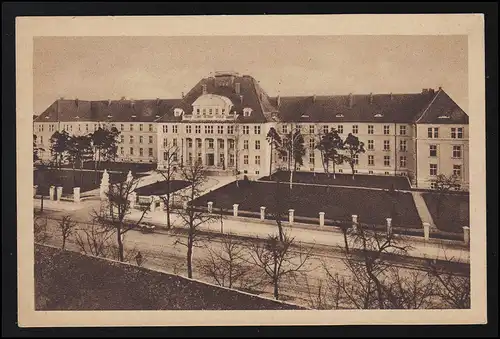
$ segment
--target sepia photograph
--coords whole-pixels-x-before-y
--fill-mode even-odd
[[[18,211],[19,286],[20,326],[116,326],[260,324],[337,324],[484,323],[486,319],[486,230],[484,130],[484,56],[482,17],[474,15],[384,16],[323,16],[141,17],[17,18],[18,133],[18,202],[27,208]],[[125,311],[137,315],[129,320],[115,314]],[[194,312],[189,320],[180,311]]]

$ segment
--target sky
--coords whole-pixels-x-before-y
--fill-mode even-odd
[[[228,37],[35,37],[34,42],[34,114],[40,114],[58,98],[89,100],[119,99],[123,97],[134,99],[180,98],[182,92],[186,93],[201,79],[216,71],[232,71],[253,76],[270,96],[321,95],[384,93],[418,93],[424,88],[443,88],[467,113],[468,101],[467,36],[345,36],[252,36]]]

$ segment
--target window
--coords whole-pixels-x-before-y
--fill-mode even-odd
[[[369,166],[373,166],[374,164],[374,156],[372,155],[368,155],[368,164]]]
[[[389,151],[390,149],[390,140],[384,140],[384,145],[383,147],[384,151]]]
[[[163,154],[163,159],[165,160],[169,160],[169,153],[168,151],[164,151]]]
[[[358,125],[353,125],[352,128],[352,132],[353,134],[357,134],[358,132]]]
[[[407,131],[406,126],[402,125],[398,127],[400,127],[400,133],[398,134],[402,135],[406,135],[407,133]]]
[[[165,138],[163,140],[163,146],[166,147],[168,146],[168,140],[169,139]]]
[[[203,115],[206,115],[206,108],[203,108],[202,111]]]
[[[462,139],[463,137],[463,128],[451,128],[451,138],[457,138]]]
[[[407,163],[407,157],[405,156],[401,156],[400,159],[400,167],[405,168]]]
[[[429,156],[432,157],[436,157],[437,155],[437,145],[429,145]]]
[[[199,152],[198,151],[197,160],[199,163],[202,163],[202,154]]]
[[[245,108],[244,107],[243,112],[244,117],[247,117],[251,115],[252,109],[250,108]]]
[[[374,150],[374,140],[368,140],[368,150]]]
[[[163,125],[163,133],[168,133],[168,125]]]
[[[205,125],[205,133],[208,134],[213,134],[214,130],[213,125]]]
[[[130,124],[130,131],[133,131],[133,124]]]
[[[124,147],[120,147],[120,154],[123,155],[124,155]]]
[[[461,177],[461,165],[453,165],[453,175],[459,177]]]
[[[192,132],[192,126],[190,125],[186,125],[185,129],[186,127],[186,133],[191,134]]]
[[[142,156],[143,156],[143,148],[140,148],[139,151],[139,155]]]
[[[200,134],[201,132],[201,126],[199,125],[195,125],[195,132],[196,134]]]
[[[148,156],[151,157],[153,156],[153,148],[148,148]]]
[[[134,150],[131,146],[130,149],[130,155],[134,155]]]
[[[309,163],[313,165],[314,167],[315,161],[315,157],[314,152],[310,152],[309,155]]]
[[[390,133],[390,126],[388,125],[384,125],[384,135],[389,135]]]
[[[81,131],[81,127],[79,123],[78,126],[78,131]]]
[[[329,130],[328,125],[324,125],[323,128],[323,133],[326,134],[330,131]]]
[[[249,126],[243,126],[243,134],[249,134]]]
[[[40,144],[43,144],[43,136],[40,136]]]
[[[132,144],[133,144],[134,140],[134,136],[130,136],[129,139],[129,143]]]
[[[243,147],[246,151],[247,150],[249,149],[249,145],[248,140],[244,140],[243,145],[245,146]]]
[[[140,136],[139,139],[139,143],[142,144],[143,142],[143,136]]]
[[[453,146],[453,149],[452,154],[453,158],[460,158],[462,157],[462,153],[461,150],[462,150],[461,146],[457,145]]]
[[[208,139],[208,147],[209,149],[213,149],[214,147],[214,140],[212,139]]]
[[[198,107],[196,110],[197,115],[201,114],[200,113],[200,109]]]
[[[234,154],[229,154],[229,166],[234,166],[235,162],[235,158]]]
[[[175,137],[172,141],[172,145],[175,147],[177,147],[177,140]]]
[[[287,134],[288,132],[288,125],[283,125],[282,128],[282,132],[283,134]]]
[[[338,125],[338,129],[337,130],[339,134],[343,134],[343,125]],[[357,132],[357,127],[356,130]]]
[[[192,140],[193,139],[187,139],[187,146],[188,148],[192,148],[193,145]]]
[[[178,155],[175,151],[172,155],[172,160],[173,162],[177,162],[178,160]]]
[[[224,133],[224,129],[223,127],[225,126],[219,125],[217,127],[217,132],[218,134],[222,134]]]
[[[72,133],[72,126],[74,125],[70,125],[70,130]],[[43,124],[42,126],[42,132],[43,130]]]
[[[227,133],[230,134],[234,134],[234,126],[230,125],[232,126],[227,126]]]
[[[373,174],[373,171],[371,170],[367,173],[369,174]]]
[[[172,133],[178,133],[178,126],[177,125],[173,125],[172,128]]]
[[[384,172],[385,175],[389,175],[390,173],[386,171],[387,172]]]
[[[192,164],[192,154],[190,151],[188,154],[188,159],[187,160],[188,164]]]
[[[124,141],[124,135],[120,135],[120,143],[122,143],[123,145]]]
[[[390,166],[390,156],[384,156],[384,166]]]
[[[143,131],[143,124],[139,124],[139,130],[142,131]]]
[[[254,134],[255,134],[257,135],[261,133],[261,126],[254,126]]]
[[[343,173],[343,169],[339,169],[338,172],[339,173]]]
[[[197,144],[197,148],[201,148],[202,146],[202,140],[200,139],[196,139]]]
[[[309,147],[312,151],[315,147],[315,141],[312,137],[310,140],[309,138]]]
[[[439,128],[435,127],[434,128],[430,127],[429,129],[428,127],[428,138],[439,138]]]
[[[230,149],[234,149],[235,143],[236,142],[232,139],[228,140],[228,148]]]
[[[212,115],[213,114],[213,110],[211,107],[209,110],[209,115]]]
[[[309,128],[309,132],[310,134],[314,134],[315,132],[315,127],[314,125],[310,125]]]
[[[148,143],[151,144],[153,143],[153,136],[149,136],[148,139]]]
[[[219,108],[215,108],[215,114],[218,115],[219,113]]]
[[[220,149],[224,149],[225,145],[224,147],[224,140],[218,140],[219,146],[218,144],[219,148]]]
[[[153,132],[153,124],[149,124],[148,127],[149,132]]]
[[[244,164],[247,165],[248,165],[249,161],[249,156],[248,155],[244,155]]]
[[[359,165],[359,155],[357,154],[356,153],[353,157],[353,161],[355,165]]]
[[[407,140],[400,140],[400,151],[402,152],[406,152],[407,150]]]
[[[374,134],[374,126],[372,125],[368,125],[368,134]]]
[[[437,189],[437,183],[435,182],[431,182],[431,186],[430,184],[431,189]]]
[[[256,140],[255,143],[255,148],[256,150],[260,150],[260,140]]]
[[[261,156],[257,155],[255,157],[255,165],[260,165],[260,157]]]
[[[431,164],[429,165],[430,170],[429,174],[432,176],[436,176],[437,174],[438,167],[437,164]]]

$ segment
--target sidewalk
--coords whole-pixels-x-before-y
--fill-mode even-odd
[[[470,253],[468,248],[459,246],[450,246],[444,242],[440,243],[435,241],[427,242],[415,239],[408,242],[412,249],[408,252],[408,256],[431,259],[443,259],[447,258],[450,260],[468,263],[470,259]],[[331,229],[325,230],[291,227],[284,223],[286,233],[287,232],[299,242],[329,246],[344,246],[344,238],[342,232],[336,229]],[[243,236],[265,238],[269,235],[277,232],[277,226],[257,222],[241,221],[230,218],[223,220],[223,233],[232,233]],[[149,222],[162,226],[166,226],[166,213],[158,211],[153,212],[148,212],[143,220]],[[200,226],[201,230],[216,232],[221,232],[221,223],[219,221],[211,224],[204,224]],[[178,215],[171,213],[171,223],[176,227],[181,227],[182,223],[181,219]],[[127,220],[136,221],[141,217],[141,212],[134,210],[131,214],[127,216]]]
[[[422,223],[426,222],[430,224],[431,228],[435,228],[435,223],[434,225],[433,219],[425,202],[421,194],[421,192],[411,192],[416,207],[420,218]]]

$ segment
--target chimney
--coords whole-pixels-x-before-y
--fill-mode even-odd
[[[184,98],[184,92],[181,92],[181,98]]]
[[[348,96],[348,102],[349,108],[352,108],[353,106],[353,97],[351,92]]]
[[[435,93],[434,89],[430,88],[432,89],[428,89],[429,94],[433,95]]]
[[[75,100],[75,104],[78,109],[79,106],[79,100],[77,97]]]
[[[240,84],[238,81],[236,84],[235,82],[235,90],[236,94],[240,94],[241,91]]]
[[[202,94],[207,94],[207,85],[206,84],[202,84]]]
[[[316,95],[314,94],[312,98],[312,102],[315,103],[316,101]]]
[[[393,95],[391,91],[390,95],[390,99],[392,102],[393,98]]]
[[[422,94],[427,94],[428,90],[429,89],[424,89],[426,88],[422,89]]]
[[[130,107],[133,108],[134,108],[135,103],[134,100],[130,100]]]
[[[441,91],[442,89],[441,85],[440,87],[439,85],[438,90]]]
[[[108,108],[111,104],[111,99],[108,99],[107,104]]]
[[[281,101],[280,96],[281,95],[278,95],[276,100],[277,104],[278,109],[280,106]]]
[[[123,96],[122,95],[121,100],[125,100],[126,98],[127,97]]]
[[[158,98],[156,98],[156,105],[159,106],[160,104],[160,99]]]
[[[59,99],[60,100],[64,100],[65,99],[62,95]]]
[[[369,98],[369,103],[372,104],[373,104],[373,95],[371,92]]]

